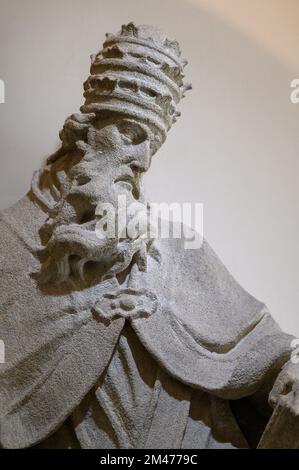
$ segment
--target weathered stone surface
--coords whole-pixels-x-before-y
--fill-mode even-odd
[[[91,74],[84,86],[86,100],[80,112],[67,118],[61,134],[61,147],[33,177],[31,190],[21,201],[0,214],[1,239],[0,248],[0,338],[5,342],[6,362],[0,365],[0,444],[7,448],[41,447],[98,448],[232,448],[255,447],[264,430],[260,447],[298,447],[298,366],[289,362],[292,337],[282,332],[263,304],[244,291],[221,263],[205,240],[199,248],[186,250],[184,239],[146,237],[144,227],[133,235],[117,232],[114,237],[99,236],[98,225],[119,223],[123,213],[109,210],[118,206],[119,196],[123,197],[127,205],[146,202],[142,187],[142,176],[150,167],[151,159],[165,140],[167,132],[178,117],[178,103],[190,86],[184,82],[183,61],[177,42],[168,40],[164,34],[153,28],[129,23],[116,35],[107,35],[103,50],[92,57]],[[272,404],[276,408],[266,428],[271,412],[268,402],[269,391]],[[133,219],[131,214],[125,217],[125,226]]]

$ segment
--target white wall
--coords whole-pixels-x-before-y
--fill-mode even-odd
[[[194,87],[181,105],[182,117],[169,134],[167,142],[155,158],[151,170],[146,179],[149,194],[154,201],[204,202],[205,235],[224,262],[241,284],[254,295],[266,302],[283,328],[299,336],[299,297],[298,266],[299,262],[298,169],[299,142],[298,137],[299,107],[289,101],[290,81],[299,77],[299,63],[297,47],[299,13],[297,0],[180,0],[115,0],[110,2],[99,0],[0,0],[0,77],[6,84],[6,103],[0,105],[0,207],[6,207],[22,196],[29,186],[32,172],[58,145],[58,133],[66,116],[77,111],[82,103],[82,84],[89,72],[89,54],[98,51],[106,33],[118,31],[121,24],[133,20],[137,23],[151,23],[165,30],[170,36],[178,39],[189,64],[186,72]]]

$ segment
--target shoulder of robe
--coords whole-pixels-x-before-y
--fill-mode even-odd
[[[282,332],[269,313],[265,305],[247,292],[238,284],[205,240],[198,249],[186,249],[185,238],[157,239],[155,251],[161,255],[149,258],[147,272],[132,271],[130,284],[135,287],[143,287],[154,293],[158,299],[158,309],[151,317],[132,320],[132,325],[142,342],[161,365],[173,376],[187,384],[225,397],[235,398],[247,395],[255,391],[271,367],[288,359],[290,352],[291,336]]]

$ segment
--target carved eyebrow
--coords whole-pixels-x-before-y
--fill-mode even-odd
[[[144,141],[149,138],[149,132],[142,126],[137,122],[133,121],[131,121],[125,120],[127,121],[122,121],[118,123],[116,123],[116,125],[120,133],[124,138],[128,138],[132,140],[134,144],[142,143]]]

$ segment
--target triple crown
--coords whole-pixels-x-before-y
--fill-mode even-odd
[[[147,26],[135,26],[133,22],[123,26],[121,32],[115,35],[107,34],[102,50],[97,54],[92,56],[91,74],[84,85],[85,104],[81,108],[82,113],[95,113],[103,117],[109,117],[116,114],[138,120],[148,126],[154,135],[164,141],[167,132],[180,114],[177,109],[178,102],[185,95],[185,91],[191,88],[191,84],[185,84],[183,80],[184,76],[183,69],[188,61],[181,59],[181,53],[177,42],[168,40],[160,31]]]

